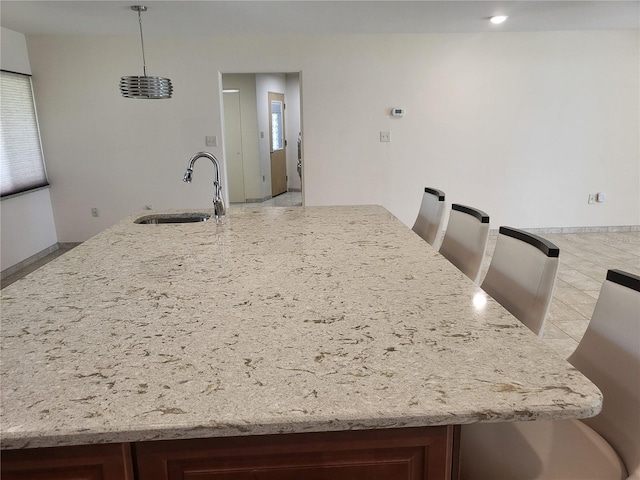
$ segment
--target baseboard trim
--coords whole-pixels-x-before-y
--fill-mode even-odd
[[[60,242],[57,244],[60,249],[70,249],[74,248],[82,243],[83,242]]]
[[[23,269],[33,263],[50,254],[59,249],[58,243],[56,243],[35,254],[0,272],[0,278],[4,279],[8,276],[13,274]]]
[[[7,277],[16,273],[59,249],[70,249],[80,244],[80,242],[71,242],[67,243],[56,243],[35,254],[0,272],[0,279],[4,279]]]

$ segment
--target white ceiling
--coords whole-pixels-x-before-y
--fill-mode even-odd
[[[271,34],[410,33],[451,32],[584,30],[603,29],[640,29],[640,1],[557,1],[553,0],[517,1],[405,1],[401,0],[383,1],[358,0],[354,1],[278,1],[264,0],[218,1],[170,1],[148,0],[116,1],[19,1],[1,0],[0,5],[0,25],[23,34],[88,34],[125,35],[136,34],[138,30],[137,14],[129,9],[137,1],[150,7],[143,15],[144,35],[210,36],[217,34]],[[509,15],[509,20],[501,26],[491,25],[486,19],[495,14]]]

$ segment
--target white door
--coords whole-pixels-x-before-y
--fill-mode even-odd
[[[245,202],[244,176],[242,146],[241,114],[240,109],[240,92],[233,91],[231,92],[224,92],[224,111],[225,133],[225,153],[228,181],[228,197],[230,203],[240,203]]]

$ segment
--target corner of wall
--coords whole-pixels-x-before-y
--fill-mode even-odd
[[[37,190],[2,200],[0,205],[1,233],[1,241],[2,245],[0,261],[0,270],[3,271],[33,256],[57,243],[57,236],[51,200],[48,188]],[[18,73],[31,74],[31,70],[26,41],[26,37],[22,34],[5,28],[1,28],[1,46],[0,65],[2,69]]]

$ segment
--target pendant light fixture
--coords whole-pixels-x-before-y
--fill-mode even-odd
[[[166,99],[171,98],[173,89],[170,79],[162,77],[147,76],[146,71],[146,65],[142,27],[141,12],[147,11],[147,7],[142,5],[135,5],[130,8],[138,13],[142,51],[143,67],[144,76],[122,76],[120,82],[120,90],[123,96],[127,98],[142,99]]]

